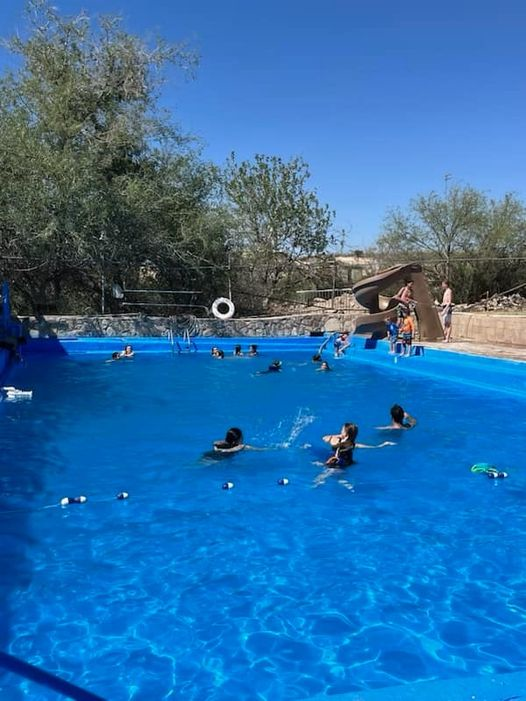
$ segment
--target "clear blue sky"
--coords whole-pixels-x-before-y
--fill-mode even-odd
[[[242,159],[260,153],[303,156],[312,168],[312,182],[321,199],[337,211],[337,226],[350,229],[348,248],[369,244],[380,231],[387,208],[406,205],[415,194],[432,190],[443,192],[445,173],[452,174],[452,182],[471,185],[497,197],[510,190],[526,201],[525,79],[526,75],[526,3],[522,0],[442,0],[436,3],[417,0],[160,0],[54,0],[60,12],[121,13],[127,30],[144,35],[159,33],[170,41],[188,40],[202,57],[195,82],[172,80],[164,87],[163,100],[186,130],[199,135],[205,143],[205,156],[221,164],[232,149]],[[0,5],[0,31],[4,36],[22,28],[23,0],[4,0]]]

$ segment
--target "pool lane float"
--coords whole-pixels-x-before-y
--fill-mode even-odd
[[[81,496],[71,497],[66,497],[62,498],[59,502],[61,506],[66,506],[72,504],[81,504],[87,502],[87,497],[83,495],[79,495]]]
[[[508,473],[498,470],[494,465],[486,463],[476,463],[471,468],[471,472],[478,474],[484,474],[490,479],[499,479],[508,477]]]
[[[65,497],[61,498],[59,503],[61,506],[65,506],[73,504],[81,504],[86,503],[88,499],[85,495],[80,495],[73,497]],[[125,500],[129,498],[129,493],[124,491],[115,494],[115,499],[120,500]]]

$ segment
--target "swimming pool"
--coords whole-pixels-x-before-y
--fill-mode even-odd
[[[360,351],[332,364],[332,373],[314,372],[311,341],[304,350],[262,345],[262,357],[213,360],[206,354],[138,353],[133,360],[106,364],[107,348],[90,346],[71,355],[33,354],[9,376],[10,383],[35,390],[32,402],[2,402],[0,448],[3,459],[0,524],[5,566],[0,576],[5,610],[0,631],[2,648],[109,699],[298,699],[392,686],[423,680],[456,678],[522,670],[526,663],[526,583],[523,550],[526,521],[523,514],[525,395],[489,390],[515,375],[519,391],[525,378],[518,366],[450,362],[453,383],[432,356],[396,365],[383,354]],[[373,428],[388,421],[388,408],[398,401],[419,419],[417,429],[392,437],[397,446],[356,452],[357,464],[345,472],[346,484],[333,477],[314,487],[325,452],[319,437],[349,420],[360,424],[359,441],[374,444],[387,437]],[[242,426],[248,443],[267,450],[244,452],[228,460],[210,461],[201,457],[231,424]],[[57,696],[11,677],[0,681],[3,699],[48,700]],[[484,460],[510,472],[507,480],[492,481],[470,472],[470,465]],[[87,494],[87,504],[48,508],[65,495]],[[280,374],[256,376],[278,353],[285,366]],[[114,495],[123,489],[130,493],[129,501],[116,501]],[[470,373],[488,386],[470,385]],[[236,484],[233,490],[220,489],[227,479]],[[281,476],[291,480],[287,487],[276,484]]]

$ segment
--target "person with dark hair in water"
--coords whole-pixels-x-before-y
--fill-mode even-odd
[[[257,345],[255,344],[251,344],[249,347],[248,356],[250,357],[254,357],[258,355]]]
[[[322,362],[322,358],[321,354],[317,353],[312,356],[312,362],[317,363]]]
[[[134,356],[134,352],[132,346],[128,344],[120,354],[121,357],[126,358],[131,358]]]
[[[217,359],[224,359],[224,351],[214,346],[211,351],[211,356]]]
[[[236,358],[237,357],[243,356],[242,348],[241,345],[237,344],[238,345],[235,345],[233,354]]]
[[[320,371],[331,371],[331,369],[327,361],[322,361],[319,368],[317,368],[318,373]]]
[[[282,362],[279,360],[274,360],[268,367],[265,371],[259,371],[255,374],[260,375],[279,372],[280,372],[282,367]]]
[[[355,448],[381,448],[395,444],[387,440],[377,445],[372,445],[357,443],[356,440],[358,433],[358,426],[350,422],[344,423],[339,434],[331,434],[323,436],[322,440],[330,445],[334,452],[332,456],[325,462],[326,466],[334,468],[343,468],[353,464],[353,452]]]
[[[390,410],[391,420],[392,418],[391,424],[387,426],[381,426],[377,428],[380,430],[396,430],[413,428],[417,423],[416,419],[409,414],[398,404],[394,404]]]
[[[348,422],[343,424],[339,434],[330,434],[323,436],[322,440],[330,445],[333,450],[333,455],[329,457],[325,464],[331,467],[347,467],[353,463],[353,451],[355,447],[355,442],[358,432],[358,425]]]
[[[214,451],[225,453],[238,452],[246,447],[243,442],[243,435],[241,429],[236,427],[232,427],[227,430],[224,440],[218,440],[214,441]]]

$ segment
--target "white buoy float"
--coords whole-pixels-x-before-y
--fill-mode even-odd
[[[60,500],[60,505],[62,506],[66,506],[70,504],[79,504],[84,503],[87,501],[87,497],[83,495],[79,495],[81,496],[71,497],[65,497]]]

